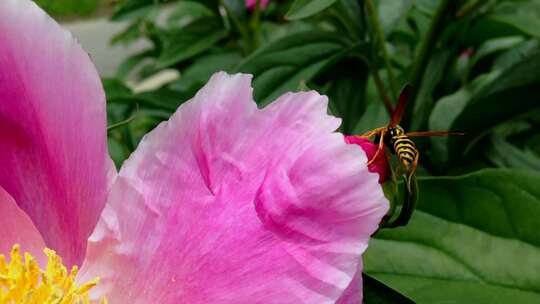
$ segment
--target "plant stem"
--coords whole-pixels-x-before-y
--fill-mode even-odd
[[[236,27],[242,38],[249,42],[251,40],[249,35],[248,30],[237,17],[231,9],[226,5],[225,1],[220,1],[220,3],[225,10],[227,17],[231,20],[234,27]]]
[[[136,119],[137,116],[136,116],[139,111],[139,105],[136,103],[135,105],[136,107],[134,111],[134,114],[128,118],[119,122],[111,124],[112,125],[107,126],[107,132],[109,132],[117,128],[125,126],[132,122],[132,121]]]
[[[250,22],[252,34],[252,38],[251,40],[252,46],[252,50],[255,51],[260,45],[260,14],[261,10],[260,3],[262,1],[258,0],[256,2],[256,4],[252,14]]]
[[[372,28],[374,32],[374,37],[373,37],[381,51],[385,67],[387,71],[391,92],[391,96],[393,100],[396,100],[398,89],[397,83],[394,74],[386,47],[385,42],[385,36],[380,23],[378,14],[372,0],[365,0],[366,7],[370,22]]]
[[[430,59],[438,37],[445,23],[445,18],[454,11],[451,6],[457,6],[457,1],[453,0],[441,0],[437,8],[427,33],[420,45],[413,66],[409,81],[412,86],[412,91],[410,96],[410,100],[404,115],[404,125],[410,125],[411,116],[413,112],[415,99],[421,84],[423,75],[426,69]]]
[[[374,82],[379,92],[379,94],[389,115],[391,116],[393,109],[391,98],[387,93],[384,86],[383,81],[382,81],[378,72],[377,67],[370,64],[368,64],[370,70],[372,74]]]

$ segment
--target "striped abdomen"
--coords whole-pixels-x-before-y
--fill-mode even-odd
[[[417,156],[418,152],[414,143],[414,142],[405,135],[397,135],[392,138],[394,151],[402,164],[407,168],[412,164]]]

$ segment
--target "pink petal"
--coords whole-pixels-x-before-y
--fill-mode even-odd
[[[361,304],[363,299],[362,276],[362,262],[360,262],[359,269],[356,273],[353,279],[345,291],[336,303],[337,304]]]
[[[105,202],[107,189],[111,179],[107,176],[112,164],[107,154],[106,141],[106,118],[104,94],[99,77],[88,56],[74,39],[32,2],[27,0],[1,0],[0,5],[0,161],[0,184],[29,216],[41,233],[48,247],[57,250],[67,264],[80,264],[84,257],[87,239],[94,227]]]
[[[335,132],[341,121],[327,115],[327,99],[314,92],[287,94],[263,110],[258,110],[251,97],[250,76],[217,73],[192,101],[183,105],[171,119],[146,136],[122,170],[100,222],[91,239],[82,279],[97,276],[103,278],[97,292],[105,295],[114,303],[169,303],[334,303],[349,285],[359,265],[360,257],[388,206],[375,175],[367,171],[365,155],[359,155],[355,147],[345,144],[343,135]]]
[[[44,258],[42,252],[45,247],[44,242],[39,232],[30,219],[17,205],[13,198],[0,186],[0,254],[7,256],[15,243],[21,245],[21,250],[30,252],[37,258]]]
[[[378,151],[378,146],[372,143],[369,139],[359,136],[345,136],[346,143],[350,144],[354,144],[360,146],[367,156],[368,160],[374,159],[375,155],[377,158],[368,166],[369,172],[379,173],[379,183],[383,183],[389,179],[391,173],[387,158],[385,153],[380,153],[376,155],[377,149]]]

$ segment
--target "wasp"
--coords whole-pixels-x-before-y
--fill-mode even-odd
[[[392,227],[406,225],[412,213],[416,199],[417,191],[416,181],[414,175],[417,167],[420,154],[415,144],[410,138],[415,137],[443,136],[456,135],[463,135],[465,133],[448,131],[432,131],[406,132],[399,124],[405,111],[407,103],[411,94],[412,86],[406,85],[401,91],[398,99],[398,103],[394,111],[392,112],[390,121],[388,125],[374,129],[358,136],[370,139],[374,137],[374,142],[378,144],[378,148],[374,156],[369,160],[368,165],[372,163],[377,158],[380,153],[384,153],[387,148],[391,153],[396,155],[398,160],[405,172],[404,176],[406,188],[405,198],[400,215],[393,223],[386,225]]]

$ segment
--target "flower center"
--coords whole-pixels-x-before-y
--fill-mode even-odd
[[[26,252],[21,256],[20,247],[17,243],[11,250],[9,264],[4,255],[0,255],[0,304],[36,303],[75,304],[86,304],[90,303],[88,295],[88,291],[98,284],[99,279],[97,278],[80,286],[75,283],[75,278],[78,272],[77,266],[73,266],[69,274],[61,259],[52,249],[45,248],[44,252],[48,258],[46,269],[42,270],[32,255]],[[104,299],[100,302],[104,304],[108,302]]]

